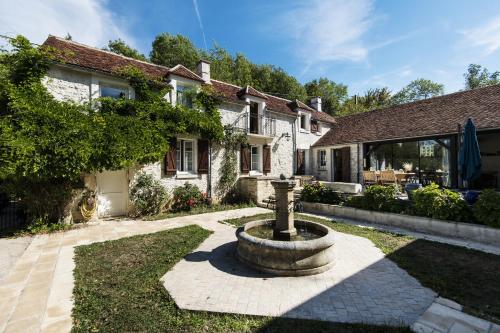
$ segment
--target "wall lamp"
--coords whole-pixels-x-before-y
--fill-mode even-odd
[[[289,140],[291,136],[290,135],[288,132],[284,132],[286,133],[282,133],[281,138],[283,138],[287,139],[287,141]]]

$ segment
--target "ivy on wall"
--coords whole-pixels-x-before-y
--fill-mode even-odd
[[[160,160],[169,148],[168,142],[174,135],[186,133],[198,135],[216,142],[221,142],[224,136],[224,129],[221,123],[218,107],[221,100],[209,87],[204,87],[194,95],[194,107],[172,106],[164,97],[171,88],[165,83],[148,77],[138,69],[132,67],[124,68],[120,75],[128,80],[135,91],[135,99],[123,99],[100,98],[95,103],[79,104],[54,99],[41,82],[49,67],[55,51],[49,48],[35,48],[26,38],[19,36],[11,41],[12,50],[0,52],[0,182],[1,190],[19,198],[24,202],[31,220],[43,219],[47,222],[55,222],[62,218],[62,208],[69,195],[62,195],[60,200],[47,199],[45,204],[32,205],[33,199],[44,201],[44,193],[70,192],[79,187],[82,173],[121,169],[139,163],[148,163]]]

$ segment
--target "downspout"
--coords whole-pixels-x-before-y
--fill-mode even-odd
[[[296,138],[296,127],[295,129],[296,120],[294,120],[294,122],[292,124],[292,136],[293,150],[292,154],[293,158],[292,165],[292,175],[294,175],[296,170],[297,165],[296,167],[297,158],[296,153],[297,155]]]
[[[207,194],[208,198],[212,199],[212,186],[211,182],[212,174],[212,155],[211,157],[212,149],[212,142],[213,141],[209,140],[208,153],[208,164],[207,183]]]
[[[358,143],[357,146],[357,182],[360,183],[360,143]]]

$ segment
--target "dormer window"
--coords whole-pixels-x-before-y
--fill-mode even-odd
[[[177,104],[182,105],[188,108],[192,108],[193,106],[192,93],[192,87],[177,85],[176,94],[176,96]]]
[[[310,131],[311,123],[310,117],[311,118],[310,114],[306,113],[299,113],[299,128],[301,132],[308,132]]]

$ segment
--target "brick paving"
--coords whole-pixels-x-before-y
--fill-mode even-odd
[[[277,277],[257,272],[238,262],[234,255],[236,243],[235,228],[222,226],[214,229],[215,233],[201,244],[199,248],[190,254],[162,277],[164,285],[179,307],[183,309],[269,316],[281,316],[293,318],[312,319],[339,322],[360,322],[377,324],[410,325],[432,304],[436,296],[432,290],[425,288],[415,279],[384,257],[383,253],[368,239],[336,232],[336,264],[331,270],[318,275],[299,277]]]

